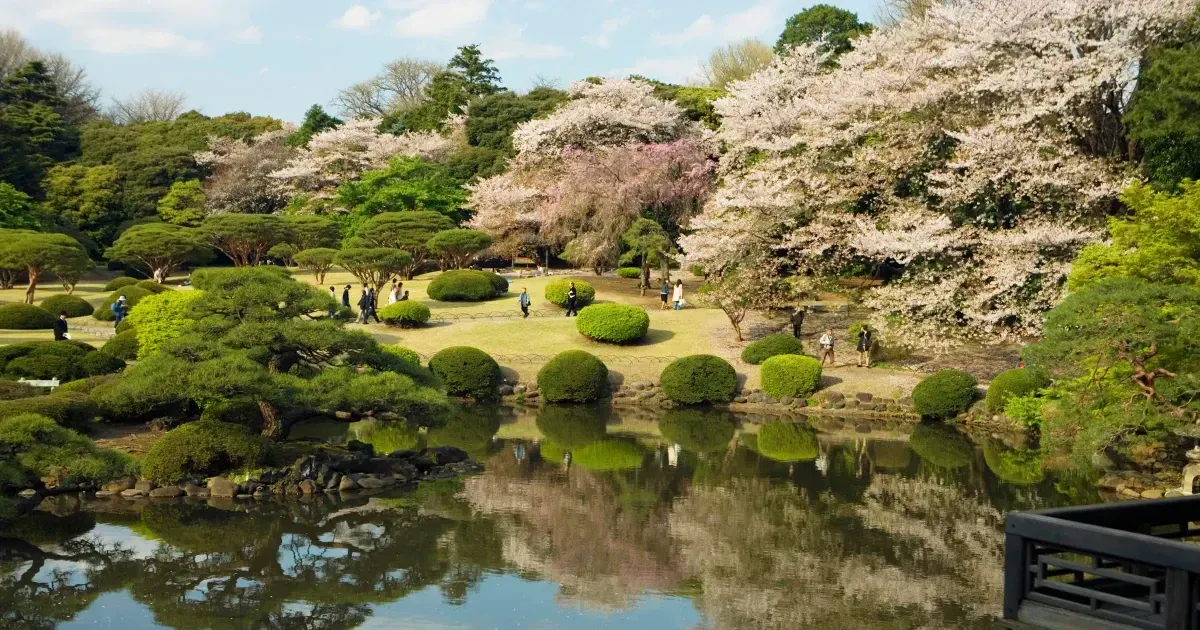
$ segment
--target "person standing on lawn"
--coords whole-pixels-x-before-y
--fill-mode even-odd
[[[821,365],[824,365],[826,358],[828,358],[830,367],[836,367],[834,346],[835,342],[834,334],[832,329],[827,329],[825,333],[819,338],[819,343],[821,350]]]
[[[858,334],[857,345],[857,350],[859,354],[859,367],[870,368],[870,356],[873,339],[872,331],[864,324],[861,328]]]
[[[60,341],[68,339],[68,330],[67,313],[63,311],[59,313],[59,318],[55,321],[53,329],[54,338],[56,341]]]
[[[793,335],[795,339],[800,339],[802,335],[802,327],[806,314],[806,309],[802,306],[797,306],[793,311],[790,317]]]
[[[373,318],[378,323],[382,323],[377,313],[376,304],[378,297],[374,289],[368,287],[366,297],[366,313],[364,317],[364,324],[368,318]]]
[[[119,326],[123,320],[126,314],[126,297],[122,294],[115,303],[113,303],[111,310],[114,316],[114,327]]]
[[[337,295],[335,286],[329,287],[330,293],[335,305],[338,303]],[[330,318],[336,317],[337,308],[336,306],[330,308],[328,314]]]
[[[566,316],[569,317],[578,314],[577,303],[577,291],[574,283],[572,280],[567,295],[567,311]]]
[[[660,310],[667,310],[668,306],[668,299],[670,292],[670,286],[667,280],[664,278],[661,279],[660,296]]]
[[[677,280],[674,289],[673,299],[675,311],[681,310],[684,298],[683,295],[683,287],[682,280]]]
[[[528,318],[529,314],[529,308],[531,304],[531,299],[525,287],[519,297],[519,302],[520,308],[523,314],[523,318]]]

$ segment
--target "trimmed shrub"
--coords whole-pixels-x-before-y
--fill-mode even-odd
[[[134,349],[137,359],[145,359],[156,353],[167,343],[181,336],[194,322],[191,311],[192,303],[204,296],[204,292],[199,290],[189,291],[169,291],[159,294],[151,295],[141,300],[136,307],[131,309],[121,327],[125,327],[126,321],[136,333],[137,345]],[[128,360],[133,360],[122,355],[115,355]],[[118,333],[124,332],[119,328]]]
[[[9,361],[6,366],[5,374],[11,378],[41,380],[58,379],[62,381],[69,381],[84,376],[80,363],[83,357],[82,353],[76,357],[70,357],[51,354],[32,354]]]
[[[547,441],[566,450],[575,450],[596,442],[606,437],[606,411],[592,407],[547,405],[539,409],[536,422],[538,429]]]
[[[998,440],[990,439],[984,443],[983,450],[986,465],[997,477],[1006,482],[1019,485],[1028,485],[1041,482],[1045,477],[1042,465],[1044,457],[1041,452],[1034,450],[1021,450],[1013,449]]]
[[[135,286],[144,290],[152,294],[159,294],[173,291],[172,287],[158,283],[150,279],[139,281]]]
[[[112,293],[99,305],[96,308],[93,314],[94,318],[100,321],[114,321],[115,317],[111,310],[112,306],[123,294],[126,298],[127,309],[130,311],[143,299],[152,294],[150,292],[138,286],[128,286]]]
[[[127,317],[114,329],[117,334],[134,331],[135,328],[132,322],[131,323]]]
[[[136,331],[130,330],[120,333],[105,343],[103,347],[105,353],[125,361],[131,361],[138,358],[139,348],[139,341]]]
[[[613,344],[626,344],[641,340],[649,330],[649,316],[643,308],[620,304],[599,304],[589,306],[580,311],[576,321],[576,329],[586,337],[594,341]]]
[[[537,381],[541,397],[548,402],[565,402],[582,403],[591,402],[604,397],[609,394],[608,370],[605,364],[592,354],[579,350],[570,350],[559,354],[540,369],[537,375]]]
[[[814,460],[819,454],[818,442],[816,432],[806,424],[780,421],[775,421],[763,425],[759,428],[757,442],[759,453],[773,460],[781,462],[798,462]]]
[[[1019,397],[1031,395],[1050,385],[1051,380],[1044,370],[1034,367],[1026,367],[1012,369],[1002,372],[993,379],[988,387],[985,400],[989,412],[995,414],[1002,413],[1008,400],[1012,397]]]
[[[40,306],[44,310],[57,317],[60,312],[66,312],[67,317],[71,318],[88,316],[93,314],[94,308],[86,300],[74,295],[62,294],[58,294],[43,300]]]
[[[631,267],[623,267],[617,269],[616,274],[618,277],[628,279],[640,279],[642,272],[641,268]]]
[[[405,300],[389,305],[380,310],[378,314],[386,324],[403,328],[418,328],[428,322],[431,316],[431,310],[422,303],[414,300]]]
[[[544,296],[547,302],[553,303],[561,308],[566,308],[568,303],[567,296],[572,280],[562,279],[552,281],[546,285]],[[582,308],[591,304],[595,298],[595,289],[590,283],[580,280],[573,280],[576,286],[576,307]]]
[[[971,443],[964,435],[951,426],[932,424],[920,424],[909,437],[909,444],[912,450],[925,461],[937,467],[950,469],[963,467],[971,463],[973,449]]]
[[[761,373],[762,388],[769,395],[776,398],[790,397],[795,398],[805,398],[819,388],[822,372],[821,362],[812,357],[799,355],[775,355],[762,362]]]
[[[726,450],[734,436],[736,428],[731,414],[707,412],[693,409],[668,410],[659,421],[658,426],[663,436],[671,442],[679,445],[683,450],[696,453],[712,453]]]
[[[427,294],[431,299],[448,302],[475,302],[488,300],[499,296],[507,292],[508,286],[507,280],[493,273],[474,270],[456,270],[445,272],[437,276],[427,287]]]
[[[100,449],[90,440],[55,423],[52,419],[36,414],[25,413],[0,419],[0,447],[14,453],[13,461],[9,462],[0,484],[17,482],[23,485],[32,485],[41,477],[65,474],[65,483],[77,483],[87,481],[98,484],[129,475],[137,475],[138,463],[127,454],[109,449]]]
[[[139,280],[131,277],[119,277],[110,281],[104,285],[103,290],[109,292],[115,291],[138,284]]]
[[[667,366],[662,373],[660,379],[663,390],[672,401],[688,404],[717,403],[732,401],[737,385],[737,375],[732,365],[723,359],[713,355],[690,355],[676,360]]]
[[[584,447],[573,453],[572,463],[592,471],[606,471],[625,470],[639,468],[645,459],[645,451],[635,442],[612,438],[599,441]]]
[[[0,419],[27,414],[34,414],[50,418],[60,425],[75,430],[85,430],[93,420],[102,415],[102,410],[85,394],[77,392],[55,393],[49,395],[0,402]]]
[[[448,394],[455,396],[469,396],[478,400],[494,400],[498,395],[498,388],[501,377],[500,367],[495,360],[486,353],[473,347],[460,346],[443,349],[430,358],[429,367],[444,385]]]
[[[977,380],[966,372],[958,370],[942,370],[923,379],[914,389],[911,396],[915,410],[924,417],[939,419],[951,418],[967,410],[977,397]]]
[[[43,330],[52,329],[57,316],[40,307],[21,303],[13,303],[0,306],[0,329],[19,330]]]
[[[122,359],[112,355],[107,352],[101,351],[89,353],[80,360],[80,367],[85,375],[89,377],[100,376],[117,373],[123,370],[126,366],[126,362]]]
[[[211,476],[237,469],[258,467],[265,463],[271,454],[273,446],[267,439],[249,432],[245,427],[235,424],[212,421],[198,421],[185,424],[166,433],[152,445],[142,462],[142,474],[147,478],[159,483],[175,483],[186,475]]]
[[[121,377],[119,374],[106,374],[101,376],[89,377],[79,379],[64,383],[54,390],[54,395],[60,395],[73,392],[89,394],[96,388],[104,384],[112,382]]]
[[[799,339],[787,334],[772,334],[748,345],[741,353],[741,359],[748,364],[757,365],[761,364],[770,357],[780,355],[804,355],[803,345]]]
[[[411,364],[419,367],[421,364],[421,359],[419,353],[408,348],[394,345],[380,345],[381,349],[388,353],[399,357]]]
[[[0,380],[0,401],[5,401],[22,399],[36,396],[40,394],[39,389],[25,384],[9,380]]]

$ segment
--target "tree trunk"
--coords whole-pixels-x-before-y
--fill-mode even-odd
[[[25,295],[25,304],[34,304],[35,295],[40,272],[36,270],[30,269],[28,273],[28,283]]]
[[[279,440],[282,436],[282,432],[283,426],[278,412],[273,405],[266,401],[259,401],[258,404],[263,420],[262,436],[272,440]]]
[[[649,286],[650,273],[647,256],[644,253],[642,257],[641,274],[641,290],[640,294],[644,297]]]

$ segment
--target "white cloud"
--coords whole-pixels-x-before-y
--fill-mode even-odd
[[[258,43],[262,41],[263,37],[263,32],[257,25],[252,25],[238,32],[234,37],[237,41],[248,43]]]
[[[712,37],[714,30],[714,25],[712,17],[706,14],[696,19],[695,21],[680,33],[672,34],[659,34],[654,36],[655,41],[661,44],[672,45],[678,46],[693,40]]]
[[[208,47],[202,42],[190,39],[171,31],[107,26],[100,26],[75,32],[75,36],[85,42],[91,50],[102,53],[117,54],[127,54],[153,52],[173,52],[187,54],[202,54],[208,52]]]
[[[611,71],[611,76],[618,76],[639,75],[674,83],[683,83],[697,76],[700,69],[700,58],[696,56],[682,56],[678,57],[648,58],[638,59],[632,66]]]
[[[653,37],[658,44],[678,46],[696,40],[707,39],[722,43],[754,37],[768,32],[777,26],[777,15],[779,8],[779,0],[765,0],[740,12],[729,14],[716,19],[707,14],[701,16],[681,32],[670,34],[658,34]]]
[[[472,32],[476,26],[484,21],[493,0],[389,0],[390,7],[409,12],[396,22],[395,29],[398,34],[411,37],[442,39],[455,39]]]
[[[345,29],[364,29],[369,27],[373,23],[380,18],[381,14],[377,11],[373,12],[363,5],[355,5],[346,11],[344,15],[334,23]]]
[[[558,45],[530,42],[524,39],[525,26],[507,25],[501,29],[500,34],[490,37],[481,44],[481,49],[488,57],[498,60],[521,58],[526,59],[539,59],[565,57],[569,54],[566,48]]]
[[[625,13],[620,16],[608,19],[602,22],[598,35],[585,37],[584,39],[602,48],[606,48],[610,47],[610,42],[609,37],[631,22],[629,13]]]

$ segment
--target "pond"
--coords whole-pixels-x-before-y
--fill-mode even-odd
[[[613,412],[583,408],[548,408],[530,411],[487,409],[464,412],[446,427],[425,433],[379,423],[297,426],[292,437],[368,441],[381,451],[425,445],[459,445],[487,467],[482,474],[369,496],[282,498],[256,503],[214,499],[204,502],[56,497],[0,535],[0,627],[9,628],[664,628],[987,628],[1002,606],[1003,516],[1009,511],[1097,501],[1091,477],[1077,472],[1043,473],[1038,458],[990,437],[977,442],[947,428],[898,426],[863,432],[827,419],[780,421],[697,411]]]

